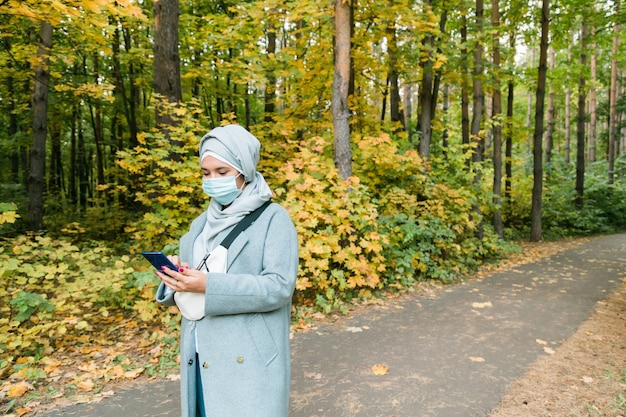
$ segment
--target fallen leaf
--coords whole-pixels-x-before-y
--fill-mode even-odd
[[[469,357],[469,358],[472,362],[476,362],[480,363],[485,362],[485,359],[481,357]]]
[[[315,380],[319,380],[322,378],[322,374],[318,373],[310,372],[305,372],[304,376],[307,378]]]
[[[583,375],[582,380],[583,382],[589,384],[594,382],[594,379],[592,377],[584,376]]]
[[[550,355],[556,354],[554,353],[556,352],[552,349],[548,347],[544,347],[544,352]]]
[[[389,371],[389,368],[383,364],[377,364],[373,366],[372,367],[372,371],[374,375],[387,375]]]
[[[22,397],[30,388],[28,384],[22,383],[18,383],[16,384],[10,385],[7,394],[9,398],[15,398]]]
[[[547,342],[543,340],[539,339],[536,339],[536,343],[540,344],[541,345],[547,345]]]
[[[133,370],[127,371],[124,373],[124,377],[128,379],[134,379],[138,377],[144,370],[143,366],[142,368],[138,368]]]
[[[32,411],[33,411],[33,409],[29,407],[20,407],[22,408],[18,408],[16,411],[18,417],[26,414]]]
[[[472,304],[472,307],[475,308],[483,308],[492,307],[492,303],[488,301],[489,302],[480,303],[476,302]]]
[[[354,333],[361,332],[364,330],[360,327],[348,327],[347,326],[346,331]]]
[[[109,391],[104,391],[99,394],[104,398],[108,398],[111,397],[116,393],[112,390],[107,390]]]
[[[94,383],[92,379],[86,379],[82,381],[80,381],[77,385],[77,387],[83,391],[88,392],[93,390],[95,384]]]

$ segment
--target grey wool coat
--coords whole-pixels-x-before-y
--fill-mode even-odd
[[[290,389],[290,348],[289,335],[291,300],[295,285],[298,268],[298,242],[295,228],[286,210],[278,204],[272,203],[251,226],[240,234],[229,247],[226,273],[208,273],[205,297],[205,318],[193,322],[182,317],[180,349],[181,393],[182,417],[196,417],[196,335],[205,409],[207,417],[288,417]],[[193,243],[202,230],[206,221],[206,212],[193,221],[189,232],[180,240],[180,257],[183,262],[191,262]],[[162,282],[157,292],[157,301],[166,305],[175,305],[173,295],[165,296],[165,287]],[[217,237],[219,242],[228,234],[230,228]]]

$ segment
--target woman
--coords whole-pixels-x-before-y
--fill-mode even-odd
[[[279,417],[288,415],[290,379],[290,359],[289,332],[291,301],[298,268],[298,246],[295,228],[286,210],[276,203],[270,204],[250,226],[239,234],[227,250],[215,250],[226,236],[244,217],[270,200],[272,192],[262,176],[256,170],[259,159],[260,143],[253,135],[237,124],[214,128],[200,140],[200,162],[203,189],[211,198],[207,211],[194,220],[189,231],[180,240],[180,256],[169,257],[179,271],[165,269],[156,273],[162,281],[157,292],[157,301],[168,306],[178,304],[183,313],[191,305],[199,306],[200,315],[182,318],[180,352],[182,417],[236,417]],[[195,301],[185,300],[188,295],[196,296]]]

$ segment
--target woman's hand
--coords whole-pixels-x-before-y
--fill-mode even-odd
[[[207,274],[198,270],[190,268],[187,263],[181,263],[178,256],[167,256],[178,268],[177,272],[164,266],[162,271],[156,271],[155,273],[163,282],[168,287],[175,291],[182,292],[193,292],[204,293],[206,289],[206,282]]]

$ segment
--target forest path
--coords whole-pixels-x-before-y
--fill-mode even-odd
[[[593,313],[597,303],[616,290],[626,275],[626,233],[589,240],[576,247],[534,262],[508,268],[460,284],[406,294],[398,298],[365,307],[332,323],[322,324],[307,332],[297,333],[292,341],[292,390],[290,417],[450,417],[487,416],[497,405],[512,383],[523,375],[537,359],[548,354],[574,333]],[[179,416],[178,381],[158,381],[137,384],[97,403],[81,404],[36,414],[41,417],[79,416],[84,417],[108,417]]]

